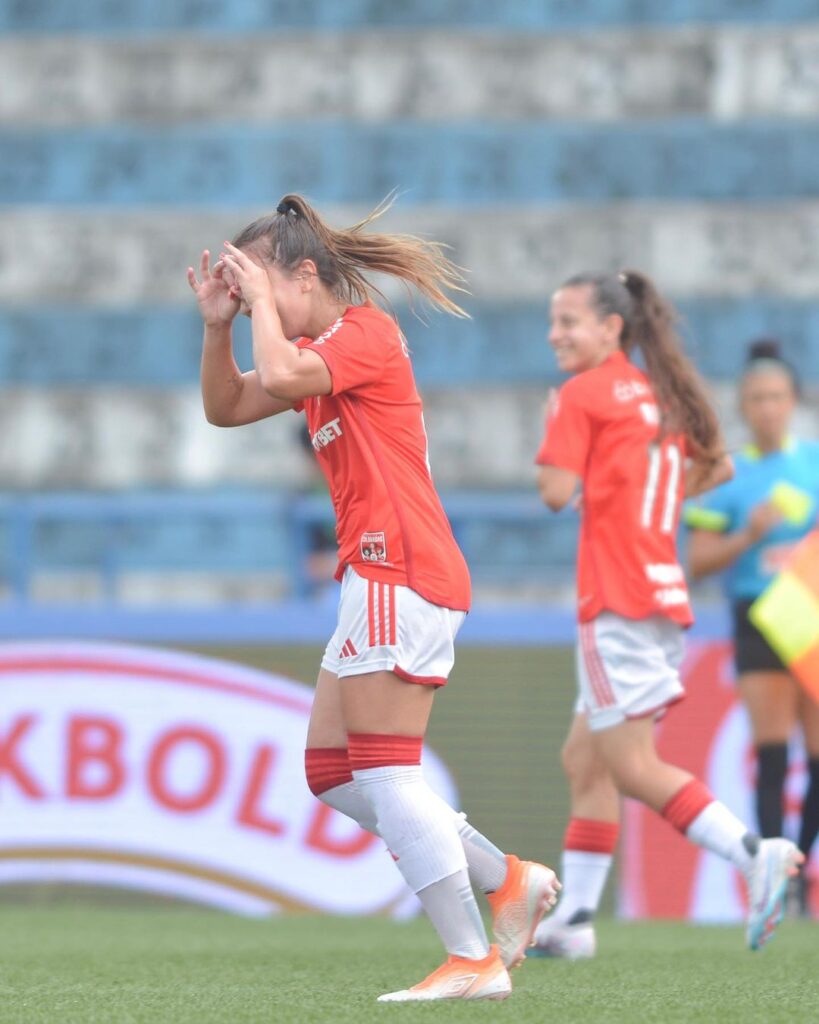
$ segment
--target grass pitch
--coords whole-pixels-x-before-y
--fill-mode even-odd
[[[713,1024],[806,1024],[819,1020],[819,929],[812,923],[786,922],[772,944],[759,954],[746,951],[739,928],[698,928],[676,923],[626,924],[601,922],[599,958],[583,963],[530,960],[513,974],[515,990],[505,1003],[457,1003],[388,1006],[375,1003],[377,994],[417,982],[443,959],[430,925],[423,919],[401,924],[378,919],[342,919],[311,916],[252,921],[196,909],[68,906],[6,907],[0,908],[0,1017],[4,1024],[144,1024],[242,1024],[247,1021],[289,1024],[360,1024],[371,1021],[497,1021],[518,1024],[615,1024]]]

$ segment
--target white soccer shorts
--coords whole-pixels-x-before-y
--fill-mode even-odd
[[[467,613],[438,606],[427,601],[408,587],[364,579],[348,566],[343,576],[338,614],[338,624],[322,658],[322,667],[342,678],[377,671],[389,671],[409,682],[438,686],[445,684],[454,663],[454,641]]]
[[[586,713],[590,729],[594,731],[609,728],[629,719],[651,716],[659,719],[669,706],[685,696],[678,669],[684,656],[683,628],[666,617],[656,616],[641,620],[632,620],[610,612],[602,612],[594,620],[579,624],[576,656],[579,693],[575,711]]]

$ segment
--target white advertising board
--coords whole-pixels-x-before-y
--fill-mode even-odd
[[[141,888],[253,915],[305,909],[344,914],[409,914],[418,908],[382,841],[312,797],[304,780],[303,753],[312,689],[282,677],[209,658],[149,648],[103,643],[41,642],[0,645],[0,883],[50,881]],[[442,761],[425,749],[424,770],[428,781],[449,803],[457,800],[454,784]]]

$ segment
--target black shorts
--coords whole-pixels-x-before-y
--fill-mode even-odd
[[[737,674],[759,671],[790,672],[765,638],[748,618],[748,612],[754,600],[738,600],[733,603],[734,649],[735,666]]]

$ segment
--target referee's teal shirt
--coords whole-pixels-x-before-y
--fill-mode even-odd
[[[685,505],[682,519],[688,527],[728,533],[742,528],[747,524],[751,509],[769,498],[774,487],[782,481],[809,495],[811,501],[804,521],[797,525],[784,519],[757,543],[744,552],[726,572],[725,583],[728,595],[733,600],[755,599],[767,586],[780,569],[785,558],[796,542],[816,527],[819,510],[819,442],[800,440],[790,437],[781,450],[773,453],[762,453],[752,445],[746,446],[734,459],[735,474],[733,479]]]

